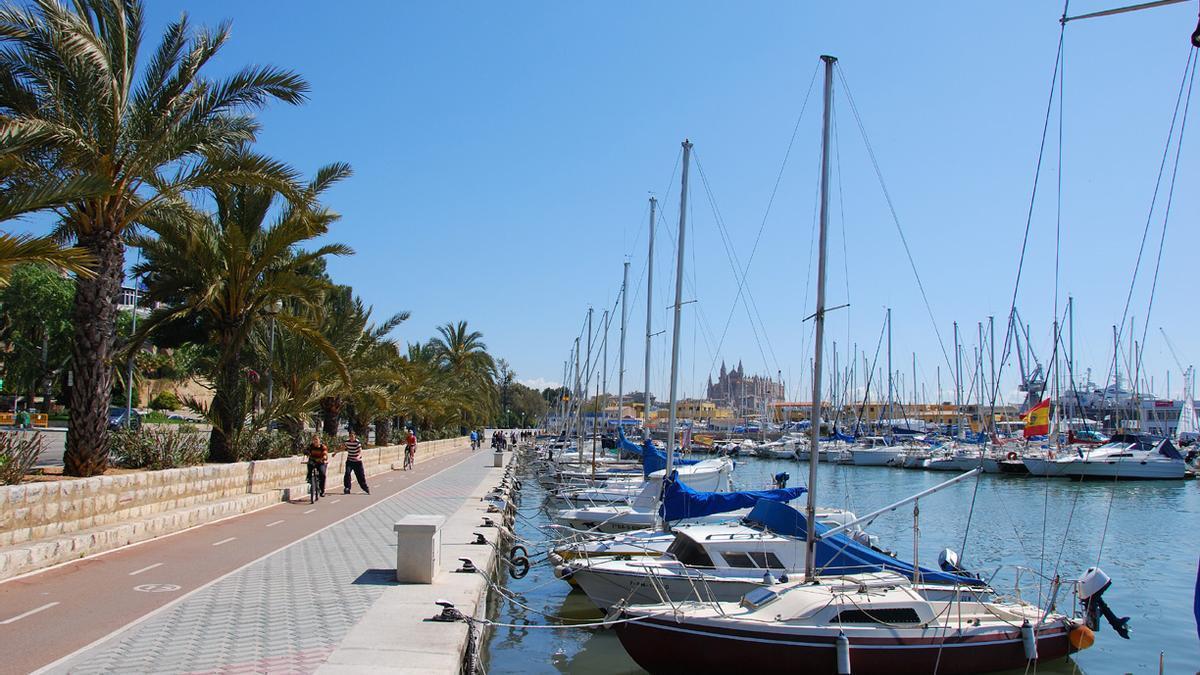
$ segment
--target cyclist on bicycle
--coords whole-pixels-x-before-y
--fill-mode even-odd
[[[329,448],[321,439],[319,435],[314,434],[310,443],[306,448],[307,464],[310,470],[315,467],[317,473],[317,477],[319,481],[319,486],[315,485],[310,488],[318,491],[320,497],[325,497],[325,487],[329,454]]]
[[[412,469],[415,462],[415,457],[417,442],[417,440],[414,432],[410,429],[408,432],[405,442],[405,450],[404,469],[407,470]]]

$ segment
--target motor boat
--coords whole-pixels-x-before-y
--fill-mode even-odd
[[[1101,478],[1120,480],[1182,479],[1190,472],[1183,456],[1169,439],[1157,439],[1147,436],[1121,434],[1115,436],[1108,443],[1092,448],[1078,448],[1075,454],[1055,460],[1061,469],[1057,475],[1080,479]]]

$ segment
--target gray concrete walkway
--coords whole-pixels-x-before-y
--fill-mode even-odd
[[[491,454],[479,453],[347,519],[234,572],[144,620],[58,664],[48,672],[93,673],[210,672],[214,673],[313,672],[321,665],[394,580],[396,538],[392,526],[402,515],[413,513],[451,515],[487,477]]]

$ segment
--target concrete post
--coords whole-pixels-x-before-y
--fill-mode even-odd
[[[495,451],[493,454],[493,467],[498,468],[503,467],[504,457],[502,451]]]
[[[397,536],[396,581],[404,583],[431,584],[436,576],[440,562],[441,530],[446,517],[435,515],[406,515],[393,526]]]

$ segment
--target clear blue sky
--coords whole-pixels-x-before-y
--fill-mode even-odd
[[[1057,3],[717,3],[713,2],[591,3],[169,2],[149,2],[152,42],[163,24],[185,8],[198,24],[233,20],[233,38],[213,71],[257,61],[297,69],[313,84],[312,100],[302,108],[272,107],[263,116],[262,150],[309,172],[327,161],[349,161],[357,175],[329,193],[329,204],[345,216],[332,233],[358,253],[329,264],[335,279],[352,285],[382,315],[407,308],[414,317],[396,331],[402,341],[426,339],[440,323],[466,318],[526,381],[556,382],[587,307],[611,308],[628,254],[636,305],[631,309],[626,390],[642,387],[646,197],[653,191],[664,200],[656,270],[655,330],[668,329],[679,186],[670,183],[682,139],[690,136],[739,261],[747,261],[820,54],[837,55],[868,131],[948,349],[952,320],[963,323],[968,356],[974,347],[976,322],[994,314],[1001,331],[1008,312],[1059,31]],[[1111,353],[1111,327],[1121,314],[1197,12],[1192,3],[1067,26],[1060,303],[1074,294],[1077,361],[1102,382]],[[685,300],[681,387],[688,395],[700,392],[713,360],[743,361],[748,372],[783,374],[796,398],[810,357],[815,264],[811,266],[820,106],[818,78],[747,279],[763,323],[757,340],[742,306],[732,305],[737,286],[706,190],[693,163]],[[852,303],[828,321],[845,363],[848,342],[874,352],[886,306],[893,307],[895,367],[909,374],[914,351],[927,396],[934,397],[938,364],[946,393],[951,379],[839,82],[837,111],[841,206],[835,205],[830,241],[829,305]],[[1183,359],[1199,359],[1194,262],[1199,248],[1196,141],[1185,142],[1144,363],[1162,393],[1168,367],[1176,394],[1182,382],[1157,327],[1164,327]],[[1018,305],[1043,362],[1048,361],[1054,297],[1055,184],[1058,175],[1055,111]],[[1141,338],[1162,220],[1155,218],[1131,312]],[[656,338],[652,389],[664,397],[668,334]],[[1072,2],[1072,14],[1112,6],[1113,1]],[[1015,360],[1006,371],[1004,391],[1014,390]],[[732,307],[732,321],[719,353],[715,350]],[[616,330],[610,348],[610,372],[616,359]]]

